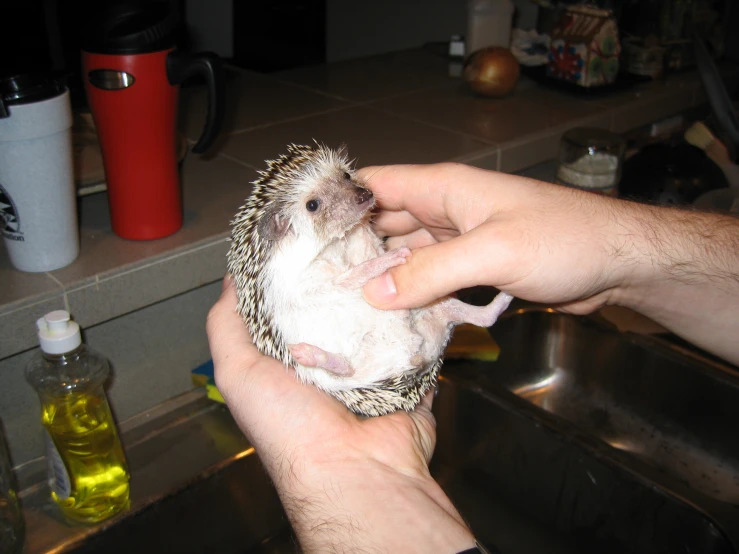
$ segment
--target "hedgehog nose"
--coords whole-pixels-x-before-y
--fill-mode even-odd
[[[373,194],[370,190],[363,188],[357,187],[357,191],[355,193],[355,197],[356,203],[360,205],[364,204],[368,202],[373,198]]]

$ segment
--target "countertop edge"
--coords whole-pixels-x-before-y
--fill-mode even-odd
[[[61,309],[69,310],[83,329],[100,324],[112,319],[168,299],[222,279],[225,273],[226,254],[229,246],[227,232],[163,254],[121,267],[119,271],[113,270],[75,284],[69,287],[22,299],[10,305],[0,315],[0,360],[38,346],[35,327],[31,325],[19,325],[18,322],[33,321],[52,310]]]

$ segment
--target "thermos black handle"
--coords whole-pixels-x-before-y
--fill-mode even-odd
[[[205,52],[193,54],[183,53],[174,51],[167,58],[167,77],[171,85],[180,84],[190,77],[199,75],[205,78],[208,90],[208,101],[207,117],[204,129],[197,143],[191,150],[196,153],[203,153],[211,146],[218,135],[222,126],[224,115],[225,93],[225,79],[221,60],[215,53]]]

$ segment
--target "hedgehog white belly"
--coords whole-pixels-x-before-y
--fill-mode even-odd
[[[287,344],[305,343],[317,346],[327,352],[343,356],[354,371],[353,376],[339,377],[321,369],[309,368],[297,365],[298,377],[325,390],[342,390],[371,385],[400,373],[417,369],[419,356],[428,340],[439,344],[437,356],[441,354],[442,341],[435,337],[425,337],[417,330],[415,313],[408,310],[385,311],[376,309],[365,302],[360,291],[333,290],[326,293],[295,299],[291,309],[276,313],[275,321]]]
[[[374,308],[364,300],[360,287],[345,287],[336,284],[337,278],[354,267],[385,252],[376,238],[367,228],[358,227],[335,245],[310,259],[304,244],[294,243],[275,255],[269,268],[272,286],[266,291],[265,300],[271,307],[273,322],[287,345],[308,344],[346,359],[353,372],[351,376],[338,376],[323,369],[296,365],[299,378],[329,392],[369,386],[408,371],[416,371],[426,364],[437,361],[441,355],[449,333],[446,323],[436,323],[433,309],[388,311]],[[305,264],[294,264],[299,255],[306,256]]]

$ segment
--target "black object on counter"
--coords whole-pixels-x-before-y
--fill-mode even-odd
[[[8,105],[29,104],[53,98],[65,92],[66,88],[64,78],[53,73],[30,73],[0,77],[0,118],[9,117]]]
[[[658,144],[648,145],[624,163],[619,188],[621,197],[650,203],[674,205],[690,204],[703,193],[728,186],[726,179],[718,166],[708,158],[703,150],[686,143],[677,144]]]

